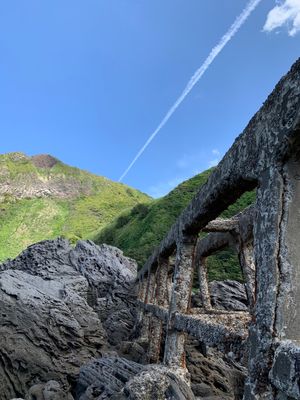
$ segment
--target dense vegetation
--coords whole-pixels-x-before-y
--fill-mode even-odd
[[[82,238],[86,239],[92,236],[100,229],[114,220],[117,215],[141,202],[146,205],[150,198],[146,195],[125,185],[113,182],[107,179],[64,164],[57,160],[54,166],[50,168],[41,168],[35,165],[31,158],[19,153],[11,153],[4,155],[0,155],[0,184],[2,188],[0,199],[0,260],[4,260],[9,257],[14,257],[27,246],[41,240],[54,238],[58,236],[64,236],[70,239],[73,243]],[[41,195],[40,191],[45,190],[45,183],[54,190],[61,191],[57,194]],[[4,185],[7,189],[4,194]]]
[[[141,267],[153,250],[157,246],[176,219],[202,185],[207,181],[212,169],[206,171],[182,183],[167,195],[159,199],[154,200],[142,193],[126,186],[64,164],[50,156],[41,156],[36,160],[21,153],[12,153],[0,156],[0,261],[10,257],[14,257],[27,246],[41,240],[64,236],[74,243],[79,239],[91,239],[98,243],[104,242],[121,248],[127,256],[135,258]],[[224,249],[217,254],[208,258],[208,271],[210,280],[228,278],[242,280],[237,256],[232,249]],[[241,211],[254,201],[255,192],[247,192],[234,204],[229,207],[221,216],[229,217]]]
[[[93,238],[96,243],[103,242],[114,245],[122,249],[125,254],[137,260],[140,266],[142,266],[156,246],[158,245],[181,212],[187,205],[198,190],[207,180],[212,170],[212,168],[182,183],[167,195],[164,197],[144,204],[140,204],[136,206],[129,211],[123,213],[112,223],[104,228]],[[224,279],[228,278],[242,280],[236,253],[230,249],[226,249],[214,256],[208,258],[209,279]],[[254,201],[255,196],[255,192],[246,192],[237,202],[229,207],[222,215],[226,218],[230,217],[241,211],[248,206]]]

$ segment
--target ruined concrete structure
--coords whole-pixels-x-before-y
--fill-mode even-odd
[[[299,244],[300,222],[300,60],[298,60],[287,75],[281,79],[262,107],[251,120],[243,133],[239,136],[210,177],[181,215],[138,275],[141,333],[149,342],[149,362],[163,361],[168,366],[185,367],[185,340],[187,334],[197,338],[207,346],[215,347],[248,366],[248,375],[244,391],[244,399],[300,399],[300,248]],[[206,258],[226,245],[233,245],[237,249],[246,287],[249,304],[249,312],[228,312],[214,309],[211,305],[207,281]],[[217,219],[219,215],[245,192],[256,188],[257,195],[255,206],[229,220]],[[198,269],[199,285],[203,305],[202,309],[190,309],[194,270]],[[210,232],[203,239],[203,234],[199,237],[199,232]],[[171,262],[175,253],[175,263]]]

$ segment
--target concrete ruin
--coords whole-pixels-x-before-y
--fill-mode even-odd
[[[162,362],[166,365],[185,368],[185,342],[187,334],[197,338],[207,346],[215,347],[248,366],[248,375],[244,390],[244,400],[273,399],[300,399],[300,248],[299,244],[300,218],[300,60],[298,60],[287,75],[282,78],[264,104],[251,120],[245,130],[237,139],[207,181],[177,220],[161,243],[138,274],[140,312],[138,318],[142,326],[141,333],[149,342],[149,362]],[[206,257],[229,244],[237,249],[249,303],[249,312],[231,312],[214,309],[211,304],[207,280]],[[228,221],[217,217],[244,193],[256,188],[256,205]],[[195,269],[198,269],[199,285],[203,306],[200,310],[191,310],[191,294]],[[199,232],[209,232],[205,237],[199,238]],[[175,253],[175,265],[170,261]]]

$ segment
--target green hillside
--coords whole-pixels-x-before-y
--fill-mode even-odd
[[[0,156],[0,261],[14,257],[29,245],[41,240],[64,236],[74,242],[79,239],[92,237],[100,229],[114,220],[116,216],[140,203],[147,204],[150,200],[149,196],[127,186],[67,165],[48,155],[29,157],[22,153],[11,153]]]
[[[182,211],[187,205],[199,189],[207,180],[212,170],[212,168],[182,183],[167,195],[159,199],[135,206],[133,209],[123,213],[112,223],[101,230],[93,239],[97,243],[103,242],[114,245],[122,249],[125,254],[137,260],[140,266],[142,266],[155,248],[158,245]],[[232,250],[225,250],[214,256],[208,258],[209,279],[224,279],[228,278],[242,280],[237,257]],[[228,218],[241,211],[255,200],[255,192],[246,192],[236,203],[228,208],[221,216]]]

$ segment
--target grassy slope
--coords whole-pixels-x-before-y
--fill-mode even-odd
[[[29,160],[22,157],[18,158],[18,154],[0,155],[0,184],[4,182],[30,184],[37,179],[56,179],[60,182],[69,182],[78,192],[78,196],[70,198],[49,197],[16,199],[13,195],[2,196],[0,200],[0,260],[15,256],[27,246],[38,241],[63,236],[67,237],[74,242],[81,238],[89,238],[97,231],[112,221],[117,215],[141,202],[149,202],[149,197],[142,193],[126,186],[69,166],[59,162],[50,170],[45,168],[38,168]],[[85,194],[88,189],[90,194]]]
[[[103,242],[114,245],[122,249],[126,255],[136,259],[141,267],[154,249],[158,245],[181,212],[187,205],[199,189],[206,181],[212,170],[212,168],[184,182],[177,187],[166,196],[143,205],[139,205],[119,216],[114,222],[103,229],[93,238],[96,243]],[[242,280],[237,257],[231,250],[225,250],[217,255],[208,258],[209,279],[224,279],[228,278]],[[246,192],[236,203],[228,208],[221,216],[228,218],[241,211],[253,202],[255,197],[254,192]]]

